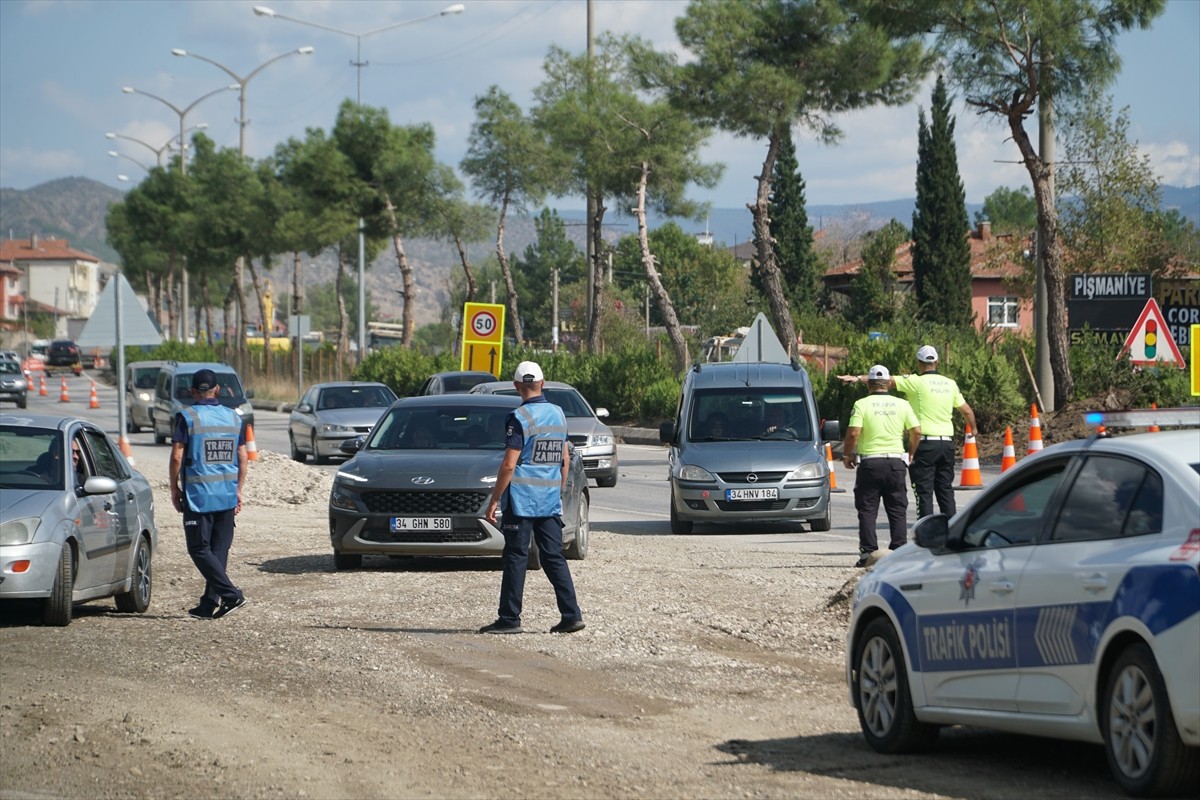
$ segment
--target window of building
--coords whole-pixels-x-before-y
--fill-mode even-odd
[[[992,326],[1017,327],[1019,323],[1019,302],[1017,296],[994,296],[988,298],[988,323]]]

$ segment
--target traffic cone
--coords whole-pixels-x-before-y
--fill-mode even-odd
[[[60,403],[65,403],[70,402],[66,379],[64,375],[61,379]]]
[[[838,488],[837,483],[831,445],[827,442],[825,445],[825,452],[827,460],[829,475],[829,491],[832,493],[844,493],[845,489]]]
[[[128,440],[123,433],[119,437],[118,442],[119,450],[129,463],[131,465],[135,465],[131,447]]]
[[[1004,445],[1001,466],[1001,472],[1003,473],[1016,464],[1015,450],[1012,435],[1011,427],[1007,425],[1005,433]]]
[[[1159,432],[1160,429],[1156,421],[1152,422],[1148,429],[1148,432]],[[1157,407],[1156,403],[1151,403],[1151,409],[1156,411]]]
[[[254,436],[252,425],[247,425],[246,442],[246,446],[248,458],[249,461],[258,461],[258,451]]]
[[[1031,416],[1028,443],[1027,455],[1031,455],[1043,449],[1043,445],[1040,421],[1036,404],[1031,406]]]
[[[98,400],[96,388],[94,381],[91,383],[89,404],[88,409],[99,409],[100,405]]]
[[[46,385],[45,381],[45,377],[44,373],[40,375],[39,382],[39,396],[47,396],[48,394]]]
[[[976,441],[969,426],[966,427],[962,468],[960,480],[960,485],[954,488],[961,489],[982,489],[982,478]]]

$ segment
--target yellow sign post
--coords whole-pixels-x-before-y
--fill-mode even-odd
[[[464,304],[463,319],[463,332],[460,369],[465,370],[488,372],[499,378],[501,371],[503,348],[503,336],[505,317],[505,306],[501,304],[486,304],[469,302]]]

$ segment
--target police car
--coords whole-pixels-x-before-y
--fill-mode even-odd
[[[934,514],[914,526],[915,540],[880,561],[857,585],[847,643],[847,681],[866,742],[880,753],[912,752],[932,747],[941,725],[972,725],[1017,733],[1103,744],[1115,779],[1127,793],[1138,796],[1190,793],[1200,786],[1200,429],[1066,441],[1025,459],[952,518]],[[1200,425],[1200,408],[1153,412],[1156,424]],[[1093,420],[1108,425],[1150,424],[1139,411]]]

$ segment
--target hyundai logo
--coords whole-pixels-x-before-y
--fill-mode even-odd
[[[418,485],[429,485],[434,483],[435,481],[433,478],[424,476],[419,476],[411,479],[411,482]]]
[[[749,473],[746,477],[746,481],[749,483],[756,483],[758,479],[757,474],[753,473]]]

